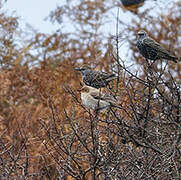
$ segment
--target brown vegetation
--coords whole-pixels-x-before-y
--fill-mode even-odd
[[[1,33],[0,38],[0,114],[0,179],[102,179],[181,179],[181,110],[180,81],[181,63],[175,63],[163,61],[158,61],[154,63],[145,60],[138,52],[135,45],[137,31],[141,29],[147,30],[150,36],[161,42],[166,48],[176,56],[180,56],[181,28],[181,2],[175,3],[168,11],[168,15],[158,14],[155,18],[149,14],[149,10],[134,16],[138,17],[130,24],[126,25],[118,17],[119,28],[112,27],[117,33],[115,37],[106,38],[101,31],[105,24],[110,10],[119,7],[119,3],[115,4],[111,1],[87,1],[79,1],[75,4],[68,0],[66,5],[57,8],[50,16],[50,20],[59,22],[63,29],[51,35],[36,33],[31,34],[32,38],[24,45],[16,42],[15,32],[19,31],[18,18],[10,17],[3,13],[0,14]],[[91,65],[97,69],[116,73],[119,77],[111,85],[111,90],[120,103],[121,109],[113,109],[105,115],[90,111],[81,105],[78,89],[82,86],[80,76],[73,69],[85,63]],[[133,63],[138,67],[139,71],[134,68],[127,67],[127,63],[119,57],[119,53],[122,49],[120,38],[127,38],[131,50]],[[62,19],[66,18],[74,28],[72,33],[64,31],[65,23]],[[119,34],[120,27],[125,30]],[[104,89],[109,93],[108,89]]]

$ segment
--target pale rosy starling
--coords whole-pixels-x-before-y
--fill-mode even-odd
[[[120,108],[118,104],[116,99],[113,96],[106,94],[101,93],[100,90],[89,86],[85,86],[83,87],[82,87],[80,91],[81,91],[81,97],[82,103],[85,107],[89,109],[96,110],[99,112],[104,112],[112,107],[116,107]]]

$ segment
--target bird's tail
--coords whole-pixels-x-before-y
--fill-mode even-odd
[[[115,74],[111,74],[113,75],[109,76],[109,78],[107,78],[108,83],[109,82],[114,80],[117,79],[117,75],[116,77]]]
[[[181,56],[180,58],[172,56],[170,56],[169,55],[168,60],[170,60],[176,63],[179,61],[181,61]]]
[[[181,61],[181,57],[179,57],[178,60],[179,63]]]
[[[113,104],[112,102],[111,106],[119,109],[123,109],[122,106],[116,103]]]

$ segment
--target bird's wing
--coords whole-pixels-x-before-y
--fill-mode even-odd
[[[91,94],[90,95],[95,99],[99,100],[103,100],[102,97],[103,95],[98,91],[93,91],[89,93]]]
[[[116,76],[113,74],[109,74],[105,72],[96,71],[94,72],[95,74],[95,78],[100,81],[102,80],[106,80],[110,78]]]
[[[107,94],[102,94],[98,91],[92,91],[94,92],[90,92],[90,94],[93,98],[94,96],[94,99],[101,100],[114,104],[118,101],[112,96]]]
[[[107,83],[117,77],[113,74],[109,74],[104,72],[96,71],[92,71],[85,77],[83,78],[87,81],[85,82],[89,82],[86,84],[89,85],[94,84],[94,85],[99,87],[103,85],[107,85]]]
[[[168,51],[165,49],[158,43],[154,40],[150,38],[145,38],[143,41],[146,46],[148,46],[153,49],[157,51],[157,52],[161,52],[167,54],[168,54]]]
[[[113,104],[115,104],[117,102],[117,98],[116,100],[113,96],[106,94],[105,93],[102,97],[104,100]]]

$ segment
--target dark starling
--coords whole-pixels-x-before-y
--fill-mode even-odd
[[[123,5],[124,6],[128,7],[133,6],[140,6],[142,4],[144,4],[142,3],[146,0],[121,0],[121,1]]]
[[[137,13],[137,9],[141,6],[142,6],[145,0],[121,0],[122,4],[124,9],[129,10],[134,13]]]
[[[177,63],[178,58],[173,56],[165,49],[158,43],[154,40],[152,38],[148,37],[147,33],[143,30],[142,30],[138,32],[137,47],[144,58],[145,57],[146,59],[155,60],[164,59],[173,61],[173,62]]]
[[[115,79],[116,79],[116,78],[115,74],[109,74],[105,72],[97,71],[94,70],[87,66],[83,66],[81,67],[75,68],[76,71],[80,71],[82,75],[82,79],[84,83],[88,86],[90,86],[98,89],[104,87],[106,87],[109,83],[111,81]]]

